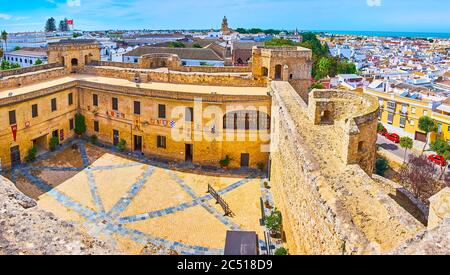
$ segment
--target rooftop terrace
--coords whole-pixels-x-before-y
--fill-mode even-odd
[[[215,86],[198,85],[178,84],[166,83],[151,82],[147,83],[139,83],[139,89],[162,91],[196,94],[211,94],[239,96],[267,96],[268,88],[264,87],[237,87]],[[115,78],[97,76],[82,74],[72,74],[72,75],[40,82],[12,89],[0,89],[0,99],[27,94],[33,92],[60,85],[67,84],[76,81],[82,81],[86,82],[124,87],[136,88],[137,84],[128,80]]]

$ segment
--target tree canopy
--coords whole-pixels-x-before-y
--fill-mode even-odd
[[[0,70],[8,70],[20,68],[20,65],[16,63],[11,63],[5,60],[4,59],[1,63],[0,68]]]
[[[47,32],[53,32],[57,31],[56,24],[56,22],[54,18],[52,17],[50,18],[46,21],[45,30]]]
[[[252,28],[248,29],[244,28],[237,28],[235,31],[242,34],[253,34],[264,33],[270,35],[277,35],[283,32],[287,33],[287,31],[271,29],[266,29],[266,30],[258,28]]]
[[[427,141],[425,143],[423,148],[422,153],[424,152],[428,143],[428,134],[436,130],[437,126],[434,120],[431,118],[427,116],[424,116],[419,119],[419,129],[426,133],[427,137]]]
[[[275,38],[265,43],[266,46],[299,46],[311,49],[313,54],[313,58],[314,66],[313,64],[312,74],[315,79],[319,80],[328,76],[333,77],[339,74],[356,74],[357,70],[355,65],[347,60],[336,57],[332,57],[330,53],[329,48],[327,44],[322,44],[318,38],[316,34],[309,32],[302,34],[302,41],[301,43],[293,41],[289,39],[281,38]]]
[[[176,41],[174,42],[170,42],[169,45],[170,48],[184,48],[187,46],[182,42]]]
[[[58,30],[61,32],[65,32],[69,31],[69,26],[67,22],[67,18],[64,18],[64,20],[61,20],[59,24]]]

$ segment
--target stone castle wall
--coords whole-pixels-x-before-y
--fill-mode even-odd
[[[337,146],[338,151],[337,153],[346,165],[357,164],[368,174],[372,176],[376,152],[377,129],[379,104],[375,98],[368,96],[351,93],[347,93],[337,90],[312,90],[309,95],[309,101],[308,110],[310,119],[317,125],[324,123],[333,124],[340,133],[345,138],[341,140],[341,144]],[[325,121],[321,121],[326,111],[329,117],[325,118]],[[348,108],[351,104],[352,108]]]
[[[345,213],[345,209],[327,185],[324,177],[320,175],[320,165],[316,157],[304,143],[296,128],[294,122],[296,118],[287,107],[281,95],[274,91],[272,105],[272,115],[275,120],[275,126],[272,130],[278,136],[277,148],[272,148],[271,159],[271,181],[273,186],[272,190],[277,206],[283,214],[283,225],[289,249],[292,254],[355,254],[376,253],[375,249],[371,247],[368,238],[352,224],[350,216]],[[304,102],[302,108],[308,108]]]
[[[133,69],[126,70],[118,68],[106,67],[86,66],[82,72],[88,74],[96,75],[100,76],[126,79],[134,82],[136,75],[139,75],[141,79],[145,79],[148,81],[181,84],[206,85],[215,86],[253,87],[266,87],[268,83],[267,79],[263,78],[256,79],[251,76],[245,76],[221,74],[191,73],[176,72],[176,71],[167,72],[154,70],[131,70]]]
[[[0,79],[1,79],[5,77],[16,75],[26,74],[27,73],[34,72],[51,69],[53,68],[62,67],[62,63],[48,63],[50,64],[45,64],[27,67],[25,68],[21,68],[9,70],[0,71]]]
[[[424,226],[386,194],[369,176],[373,172],[364,164],[371,165],[373,156],[365,151],[358,151],[358,143],[363,139],[368,146],[376,135],[372,123],[377,120],[372,115],[379,107],[372,108],[371,99],[348,118],[348,113],[338,101],[346,101],[348,106],[353,106],[355,99],[352,94],[341,94],[329,90],[326,107],[336,108],[334,125],[315,125],[315,109],[326,96],[311,95],[309,107],[288,83],[273,85],[272,116],[274,120],[271,160],[271,175],[272,190],[277,206],[283,214],[283,229],[285,233],[288,247],[293,254],[380,254],[390,251],[424,230]],[[368,156],[363,161],[355,156]],[[309,117],[312,109],[314,115]],[[360,130],[355,132],[353,127]]]
[[[8,89],[17,88],[21,86],[30,84],[45,80],[58,78],[66,75],[69,73],[64,67],[60,67],[56,66],[56,67],[48,69],[32,71],[24,74],[13,75],[5,77],[0,79],[0,89]]]
[[[193,72],[214,73],[250,73],[251,71],[251,67],[245,66],[228,66],[222,67],[202,66],[182,66],[176,70],[183,72]]]

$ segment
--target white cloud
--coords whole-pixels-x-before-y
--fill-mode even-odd
[[[67,6],[72,7],[80,7],[81,5],[81,0],[67,0]]]
[[[381,6],[382,2],[382,0],[368,0],[366,1],[368,6],[373,7],[377,7]]]
[[[13,17],[12,16],[8,14],[6,14],[0,13],[0,19],[9,20]]]

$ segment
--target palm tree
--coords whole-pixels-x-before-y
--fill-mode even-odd
[[[405,149],[404,159],[404,163],[406,163],[406,158],[408,149],[412,149],[413,147],[413,140],[411,138],[407,137],[402,137],[400,140],[400,146]]]
[[[5,41],[5,52],[7,52],[7,42],[8,34],[4,29],[1,33],[1,39]]]
[[[425,151],[426,147],[428,143],[428,136],[430,132],[436,131],[437,127],[435,121],[431,118],[427,116],[424,116],[419,119],[419,129],[426,133],[426,141],[423,148],[422,153],[422,155]]]

